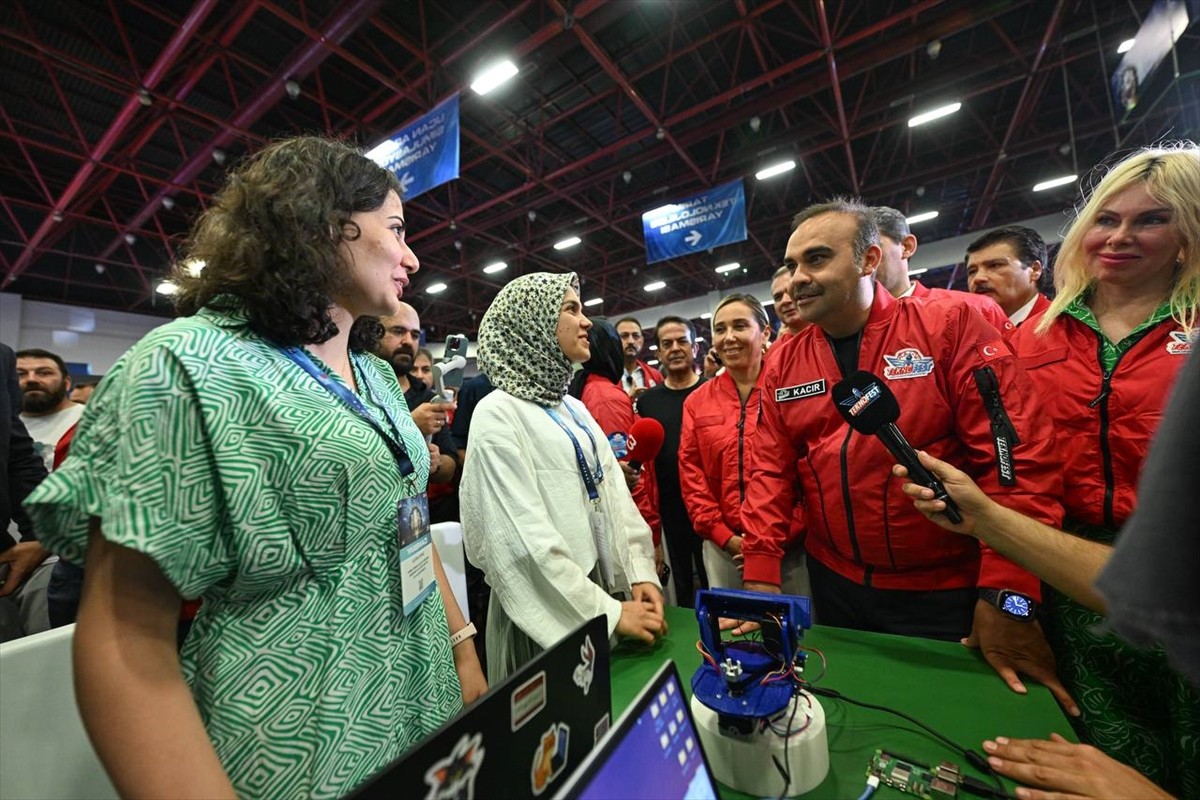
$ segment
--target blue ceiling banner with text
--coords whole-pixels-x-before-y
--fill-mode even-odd
[[[642,215],[644,235],[648,264],[711,249],[717,246],[742,241],[747,238],[745,197],[742,180],[738,179],[697,194],[651,210]]]
[[[459,176],[460,139],[459,118],[459,97],[457,93],[402,129],[367,153],[368,157],[381,166],[395,173],[402,187],[402,199],[409,200]]]

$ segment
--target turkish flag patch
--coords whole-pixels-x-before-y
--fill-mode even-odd
[[[977,346],[977,350],[985,362],[989,362],[1003,357],[1010,356],[1011,352],[1007,345],[1000,338],[995,340],[983,343]]]

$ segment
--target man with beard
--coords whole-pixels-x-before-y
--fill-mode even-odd
[[[1041,588],[1037,577],[970,539],[949,537],[915,509],[903,507],[906,496],[890,471],[895,460],[876,437],[853,432],[830,399],[835,383],[862,368],[894,393],[901,413],[896,424],[915,448],[968,465],[965,470],[999,502],[1052,526],[1060,523],[1062,483],[1049,422],[1038,412],[1037,393],[996,330],[964,303],[896,301],[875,278],[884,256],[872,210],[856,201],[839,199],[807,208],[795,218],[784,261],[795,268],[789,292],[810,328],[784,342],[761,375],[762,405],[742,514],[745,589],[779,592],[781,557],[796,535],[791,526],[797,491],[804,500],[807,531],[803,533],[815,607],[824,625],[959,641],[977,648],[1016,693],[1025,693],[1018,671],[1046,685],[1068,709],[1075,705],[1056,677],[1054,659],[1036,617]],[[1022,615],[1001,598],[1019,598]]]
[[[656,330],[659,357],[666,373],[664,382],[645,391],[635,401],[635,411],[641,416],[657,420],[664,428],[663,446],[653,462],[659,500],[659,517],[671,564],[677,605],[692,608],[695,589],[709,587],[702,557],[702,538],[695,532],[683,501],[679,475],[679,449],[682,429],[684,400],[704,381],[696,372],[695,361],[698,351],[694,328],[688,320],[677,316],[667,316],[657,321]],[[693,579],[698,574],[699,584]]]
[[[18,381],[23,395],[21,418],[44,462],[47,472],[53,471],[55,449],[65,434],[78,422],[84,411],[84,406],[70,401],[71,381],[63,359],[56,354],[40,349],[28,349],[16,352]]]
[[[415,423],[437,449],[436,469],[431,471],[429,479],[431,483],[449,483],[453,481],[459,466],[457,451],[447,426],[447,404],[433,402],[434,394],[432,388],[411,373],[420,343],[421,328],[418,314],[411,305],[401,302],[397,315],[379,318],[384,330],[377,354],[392,365]]]
[[[635,399],[645,390],[663,383],[663,376],[659,371],[638,358],[642,350],[644,339],[641,325],[637,318],[625,317],[617,322],[616,329],[622,344],[624,360],[624,372],[621,385],[630,396]]]

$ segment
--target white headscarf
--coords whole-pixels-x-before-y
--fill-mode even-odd
[[[557,405],[566,393],[573,369],[571,362],[562,350],[557,338],[557,328],[564,297],[568,289],[580,290],[576,273],[531,273],[514,279],[503,287],[485,313],[479,328],[477,359],[479,368],[497,388],[514,396],[549,408]]]

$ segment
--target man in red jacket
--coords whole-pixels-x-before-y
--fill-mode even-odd
[[[901,411],[898,426],[914,447],[968,466],[968,471],[998,501],[1049,524],[1059,523],[1061,490],[1050,428],[1037,412],[1034,389],[997,331],[965,304],[938,300],[896,300],[874,280],[883,255],[871,209],[853,201],[836,200],[801,211],[787,245],[785,264],[796,265],[790,289],[800,313],[813,326],[784,342],[765,368],[762,384],[763,403],[743,512],[744,579],[747,590],[778,591],[781,557],[789,542],[796,492],[805,504],[807,553],[815,607],[824,624],[941,639],[959,639],[978,648],[1015,691],[1024,692],[1018,670],[1047,685],[1068,709],[1075,705],[1058,682],[1051,653],[1036,618],[1041,586],[1037,578],[983,546],[948,536],[911,506],[890,470],[894,460],[878,439],[851,431],[831,401],[831,388],[844,376],[862,368],[877,374],[897,397]]]
[[[1050,306],[1050,300],[1038,290],[1044,267],[1048,262],[1045,242],[1037,231],[1022,226],[1006,226],[985,233],[970,244],[966,251],[968,288],[971,292],[991,297],[1001,306],[1015,327],[1030,319],[1035,319]]]

